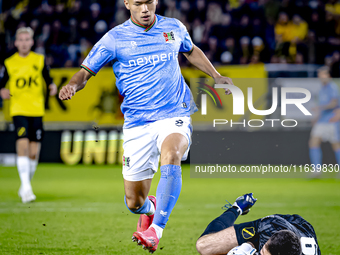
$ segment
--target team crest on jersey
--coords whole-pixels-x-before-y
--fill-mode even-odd
[[[242,235],[244,239],[249,239],[255,236],[255,231],[254,227],[246,227],[242,229]]]
[[[164,35],[165,40],[167,43],[170,42],[174,42],[175,40],[174,32],[172,31],[170,32],[163,32],[163,37]]]
[[[127,157],[123,156],[123,167],[130,167],[130,157]]]

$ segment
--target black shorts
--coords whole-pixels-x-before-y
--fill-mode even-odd
[[[258,231],[258,225],[261,220],[262,219],[258,219],[258,220],[253,221],[234,225],[235,230],[238,243],[240,245],[246,242],[251,242],[256,247],[260,246],[259,245],[259,235],[257,231]]]
[[[15,128],[17,139],[23,138],[27,138],[31,141],[35,141],[39,142],[42,140],[44,132],[43,128],[42,117],[35,117],[17,116],[13,116],[13,121]]]

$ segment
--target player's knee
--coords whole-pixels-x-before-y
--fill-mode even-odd
[[[29,156],[29,149],[28,144],[25,143],[25,141],[22,141],[18,140],[16,146],[16,150],[18,155],[21,156]]]
[[[143,206],[143,202],[139,200],[136,199],[126,198],[126,205],[128,209],[132,212],[136,212],[137,211]]]
[[[314,147],[318,147],[320,144],[319,139],[314,137],[311,137],[309,141],[309,146],[310,148]]]
[[[309,140],[308,144],[311,149],[313,146],[312,138],[310,139]]]
[[[164,153],[164,155],[162,155],[162,163],[165,164],[177,164],[181,161],[182,155],[180,151],[176,149],[172,149],[174,150],[170,150]]]

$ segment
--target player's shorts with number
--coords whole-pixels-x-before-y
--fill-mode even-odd
[[[43,128],[42,117],[37,117],[17,116],[13,116],[13,121],[15,128],[17,139],[23,138],[27,138],[31,141],[41,141],[43,137],[44,132]]]
[[[330,143],[340,142],[340,123],[316,123],[313,127],[311,132],[311,136],[315,137],[319,137],[325,142],[332,142]]]
[[[190,117],[174,117],[160,120],[144,125],[123,129],[124,139],[123,147],[124,151],[123,162],[123,176],[125,180],[132,181],[139,181],[152,178],[158,169],[159,157],[160,157],[162,144],[166,137],[171,134],[176,133],[182,134],[187,140],[188,146],[181,160],[186,160],[190,148],[191,142],[192,126]]]

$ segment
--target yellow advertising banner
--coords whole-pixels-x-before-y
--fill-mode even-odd
[[[103,68],[96,76],[91,78],[84,89],[76,93],[72,100],[66,101],[62,101],[58,99],[58,95],[48,98],[46,113],[44,119],[45,122],[92,122],[101,125],[122,125],[124,120],[123,116],[120,110],[120,105],[123,100],[115,85],[115,77],[111,68]],[[254,106],[257,105],[257,109],[263,109],[265,100],[265,96],[268,88],[267,75],[264,64],[257,65],[237,66],[225,66],[217,68],[221,75],[233,78],[234,84],[241,89],[245,97],[245,110],[247,113],[247,87],[253,87],[253,98]],[[207,100],[207,106],[209,119],[198,112],[193,117],[194,121],[204,122],[214,118],[221,117],[222,112],[223,118],[237,120],[241,116],[233,116],[232,111],[232,96],[225,96],[223,89],[216,89],[221,98],[221,106],[216,108],[216,104],[210,99]],[[59,90],[68,83],[74,73],[78,72],[79,68],[70,68],[66,69],[51,69],[51,75]],[[204,78],[209,76],[194,68],[182,68],[182,73],[189,86],[192,78]],[[196,85],[191,85],[191,89],[193,93],[195,101],[199,103],[199,90]],[[4,103],[4,111],[6,120],[11,121],[8,112],[8,103],[7,99]],[[214,84],[209,84],[209,86],[214,86]],[[208,109],[214,109],[213,111]]]
[[[98,132],[91,130],[81,131],[83,130],[78,130],[73,132],[69,131],[63,131],[61,135],[60,155],[61,159],[65,164],[70,165],[74,165],[78,164],[82,160],[82,164],[90,165],[93,163],[100,165],[101,164],[113,164],[122,163],[123,151],[123,134],[115,130],[101,130]]]
[[[120,110],[120,105],[123,100],[118,91],[115,85],[115,77],[111,68],[103,68],[96,76],[91,78],[84,89],[80,91],[69,101],[61,101],[56,98],[50,98],[50,110],[47,111],[44,120],[47,121],[69,121],[94,122],[98,124],[123,124],[123,116]],[[80,69],[74,68],[76,69],[57,69],[51,70],[51,75],[53,78],[59,89],[67,83],[75,72],[76,72]]]

